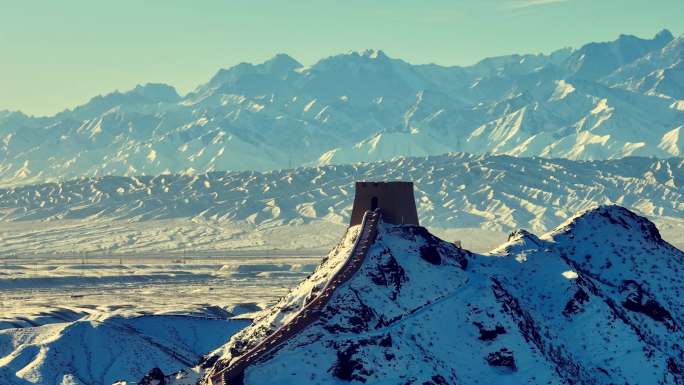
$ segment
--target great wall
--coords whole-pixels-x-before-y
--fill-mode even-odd
[[[349,256],[345,263],[334,275],[317,297],[311,301],[289,322],[267,337],[260,343],[233,362],[223,370],[209,377],[208,385],[232,385],[236,383],[241,383],[241,378],[244,374],[245,369],[269,353],[277,349],[288,340],[315,322],[320,318],[320,312],[327,303],[336,289],[350,279],[361,267],[369,249],[377,234],[377,229],[380,216],[379,210],[366,211],[363,217],[359,234],[356,239]]]
[[[316,297],[303,307],[300,311],[290,322],[286,323],[255,346],[224,367],[208,375],[207,385],[231,385],[242,384],[246,369],[280,347],[290,339],[318,320],[324,308],[337,288],[349,280],[363,264],[369,249],[377,235],[378,224],[381,218],[385,223],[419,225],[412,182],[392,181],[394,182],[355,182],[355,197],[349,226],[360,225],[360,231],[344,264],[333,276]]]

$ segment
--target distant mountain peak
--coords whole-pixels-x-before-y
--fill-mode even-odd
[[[360,54],[358,55],[371,59],[376,59],[387,58],[386,54],[381,50],[379,49],[367,49],[358,53]]]
[[[629,34],[620,34],[618,38],[612,41],[604,42],[594,42],[586,44],[576,51],[565,61],[564,66],[572,72],[577,77],[589,80],[597,80],[642,57],[647,54],[661,49],[669,43],[673,38],[669,30],[662,30],[652,39],[645,39]]]
[[[664,45],[674,39],[674,35],[667,29],[662,29],[654,35],[652,39],[638,37],[632,34],[619,34],[618,38],[614,41],[617,42],[627,40],[632,40],[636,41],[649,42],[659,43],[660,45]],[[602,44],[600,43],[593,43],[596,44]],[[609,41],[605,43],[610,43]]]
[[[389,57],[382,50],[378,49],[370,48],[362,50],[351,50],[347,51],[346,55],[336,55],[339,56],[351,56],[374,60],[381,59],[388,59]]]
[[[660,41],[669,42],[673,40],[674,36],[669,29],[663,29],[657,33],[654,37],[653,40]]]
[[[163,83],[147,83],[143,85],[138,85],[132,90],[125,93],[126,94],[137,94],[154,101],[169,102],[177,102],[181,98],[174,87]]]
[[[8,123],[12,121],[16,123],[26,121],[32,118],[20,111],[6,110],[0,110],[0,122],[4,123]]]
[[[92,98],[86,103],[77,107],[72,110],[68,109],[57,114],[56,116],[61,118],[68,117],[78,120],[86,120],[121,106],[127,106],[135,109],[160,103],[175,103],[181,100],[180,96],[177,92],[174,87],[166,84],[156,83],[147,83],[143,85],[138,85],[130,90],[122,92],[117,90],[103,95],[98,95]]]
[[[219,69],[215,75],[210,80],[207,85],[218,85],[238,81],[242,76],[250,74],[272,74],[277,76],[281,76],[304,66],[288,54],[280,53],[260,64],[255,64],[244,62],[235,65],[229,68],[225,68]]]
[[[0,110],[0,118],[11,117],[9,116],[14,116],[29,117],[23,113],[24,112],[11,110],[5,109],[7,110]]]
[[[302,64],[292,57],[284,53],[278,53],[273,57],[262,64],[264,67],[268,67],[269,71],[279,71],[277,72],[286,71],[290,71],[303,66]]]

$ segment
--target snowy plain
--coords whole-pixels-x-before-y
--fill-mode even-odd
[[[0,384],[7,385],[42,384],[49,385],[86,385],[109,384],[121,380],[136,382],[153,367],[172,372],[198,363],[204,354],[216,348],[234,333],[249,324],[252,316],[270,305],[311,272],[320,261],[320,256],[304,250],[301,255],[273,252],[186,254],[145,254],[114,257],[110,255],[44,256],[3,261],[0,268]]]

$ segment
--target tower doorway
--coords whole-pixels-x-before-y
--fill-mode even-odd
[[[373,198],[372,196],[370,208],[372,212],[378,208],[378,199],[375,195]]]

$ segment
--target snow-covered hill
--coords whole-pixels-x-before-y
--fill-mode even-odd
[[[679,342],[684,338],[684,317],[681,293],[684,253],[663,241],[653,223],[619,206],[603,206],[583,212],[540,238],[523,230],[513,232],[507,242],[489,254],[475,254],[438,239],[421,227],[382,224],[359,271],[332,294],[319,319],[245,371],[243,384],[332,384],[336,383],[409,384],[680,384],[684,379],[684,352]],[[353,227],[317,270],[277,304],[209,357],[204,365],[168,380],[175,385],[194,384],[201,375],[214,373],[290,319],[329,278],[351,250],[352,241],[358,232]]]
[[[50,117],[30,117],[18,112],[0,112],[0,182],[3,186],[75,177],[109,175],[156,175],[166,172],[202,173],[217,170],[269,170],[309,164],[339,164],[360,161],[387,160],[399,155],[431,155],[454,151],[584,159],[616,158],[629,155],[680,156],[684,150],[680,133],[684,121],[682,36],[675,38],[666,30],[649,40],[625,35],[612,42],[588,44],[578,49],[563,49],[547,55],[514,55],[487,59],[466,68],[410,64],[374,49],[329,57],[307,67],[284,54],[258,65],[243,63],[220,72],[188,95],[179,96],[171,86],[152,84],[93,98],[89,103]]]
[[[118,380],[134,381],[143,377],[151,365],[167,371],[175,371],[196,364],[207,351],[214,349],[223,341],[248,324],[248,320],[233,320],[178,316],[142,316],[133,318],[114,317],[96,320],[83,320],[74,322],[60,323],[30,328],[0,330],[0,382],[4,385],[109,385]]]

